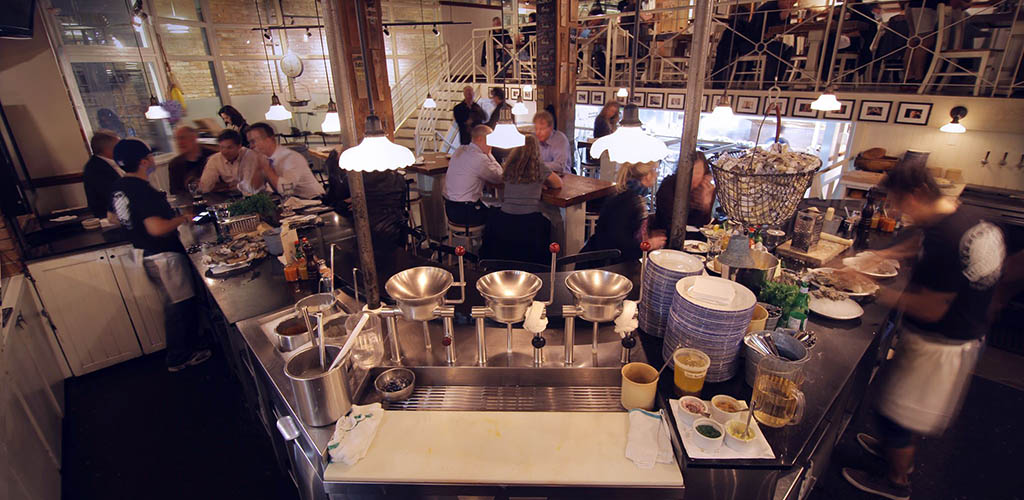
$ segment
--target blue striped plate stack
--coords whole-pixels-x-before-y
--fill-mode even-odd
[[[754,294],[741,284],[715,277],[706,277],[706,279],[719,280],[735,288],[735,295],[729,305],[720,305],[694,298],[689,292],[698,277],[692,276],[678,281],[674,299],[670,308],[668,328],[665,334],[663,352],[664,359],[671,359],[672,352],[678,347],[698,348],[712,359],[706,377],[706,382],[719,382],[731,379],[739,367],[738,357],[744,336],[750,322],[756,301]]]
[[[669,319],[669,311],[676,293],[675,286],[680,279],[690,276],[701,274],[703,270],[703,263],[694,256],[677,250],[661,249],[649,253],[647,265],[642,285],[643,299],[639,305],[638,326],[647,334],[658,337],[663,337],[668,327]]]

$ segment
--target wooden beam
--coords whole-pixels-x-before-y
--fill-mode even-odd
[[[575,44],[570,45],[569,26],[575,26],[578,0],[537,0],[537,56],[538,111],[550,106],[555,110],[556,120],[556,129],[562,131],[571,141],[574,136],[576,75],[575,74]]]

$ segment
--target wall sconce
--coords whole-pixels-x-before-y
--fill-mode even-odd
[[[962,106],[957,106],[951,109],[950,114],[952,120],[951,122],[940,127],[940,132],[953,133],[966,133],[966,128],[958,121],[967,115],[967,108]]]

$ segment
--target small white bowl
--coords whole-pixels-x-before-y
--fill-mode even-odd
[[[711,398],[710,408],[711,418],[721,424],[725,425],[728,421],[746,417],[746,405],[742,402],[728,395],[717,395]],[[732,412],[728,412],[718,407],[715,403],[719,403],[731,405],[735,408],[739,408],[739,410]]]
[[[755,450],[758,430],[756,425],[752,422],[749,429],[749,439],[744,439],[737,436],[744,430],[746,422],[742,420],[731,420],[725,424],[726,431],[724,435],[724,441],[725,445],[734,450],[740,452],[749,452]],[[729,432],[731,428],[733,432]]]
[[[707,415],[709,411],[707,403],[694,396],[684,396],[679,400],[680,412],[680,418],[685,425],[692,425],[696,419],[703,418]],[[688,402],[699,406],[703,410],[699,413],[695,413],[690,411],[685,407]]]
[[[699,418],[694,421],[691,429],[695,443],[706,452],[712,452],[718,450],[721,446],[723,442],[723,437],[725,433],[723,426],[715,421],[708,418]],[[713,427],[720,435],[716,438],[710,438],[700,433],[697,428],[705,425]]]

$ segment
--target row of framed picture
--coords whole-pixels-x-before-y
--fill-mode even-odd
[[[746,95],[731,95],[734,113],[757,115],[775,113],[777,104],[783,116],[818,119],[855,120],[860,121],[917,125],[927,125],[932,109],[931,103],[861,99],[858,108],[856,99],[838,99],[842,107],[837,111],[824,112],[811,109],[811,105],[816,98],[804,97],[779,97],[775,102],[766,96]],[[683,110],[685,105],[685,93],[652,92],[634,92],[632,102],[638,106],[656,109]],[[605,105],[607,90],[583,90],[576,90],[576,104]],[[717,93],[711,96],[703,94],[701,107],[702,111],[709,112],[716,106],[723,96]],[[618,101],[623,104],[627,101],[625,97],[617,97]]]

